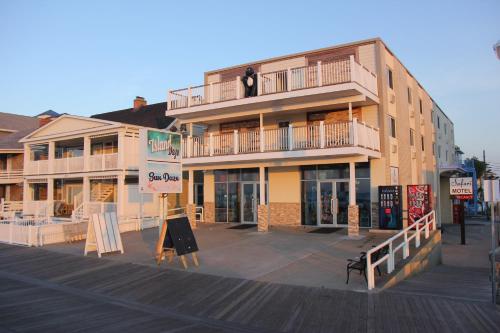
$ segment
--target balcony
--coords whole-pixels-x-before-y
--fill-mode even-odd
[[[15,170],[10,169],[12,170],[0,170],[0,184],[3,184],[12,182],[16,182],[22,180],[23,173],[23,169]]]
[[[226,162],[248,160],[258,160],[334,156],[365,155],[376,158],[380,157],[380,145],[379,130],[355,119],[353,121],[337,123],[302,126],[298,127],[291,126],[283,128],[254,130],[245,132],[220,133],[216,134],[211,133],[202,137],[188,137],[182,139],[184,164],[196,164]]]
[[[244,98],[244,88],[239,76],[234,80],[219,82],[176,90],[169,91],[168,97],[169,115],[185,120],[185,114],[210,110],[217,108],[219,112],[222,108],[254,103],[265,103],[275,106],[277,100],[287,101],[291,103],[300,97],[301,101],[314,100],[321,98],[339,98],[348,96],[363,95],[370,99],[372,103],[378,103],[377,76],[355,61],[354,56],[349,58],[316,64],[309,66],[294,68],[267,73],[257,73],[257,80],[258,96],[250,98]]]
[[[54,173],[58,173],[79,172],[83,172],[84,170],[84,157],[82,156],[80,157],[76,157],[58,158],[54,159]]]
[[[90,158],[89,164],[90,166],[89,171],[100,171],[116,169],[118,168],[118,153],[113,153],[111,154],[101,154],[91,155]]]

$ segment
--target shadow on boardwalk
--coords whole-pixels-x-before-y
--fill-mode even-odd
[[[0,245],[0,328],[10,331],[25,332],[67,332],[78,331],[113,332],[336,332],[497,332],[500,326],[500,311],[489,304],[483,289],[484,267],[465,267],[446,265],[446,249],[444,265],[414,277],[390,290],[378,293],[366,293],[343,290],[297,286],[172,270],[104,259],[91,258],[33,248],[26,248]],[[468,276],[481,283],[477,292],[471,293],[462,288],[467,281],[459,279],[451,280],[451,276]],[[424,284],[434,284],[441,286],[430,290]],[[450,292],[438,292],[446,283]]]

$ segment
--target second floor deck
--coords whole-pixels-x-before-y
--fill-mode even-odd
[[[322,122],[318,125],[292,126],[281,128],[261,128],[256,130],[240,131],[235,130],[228,133],[210,133],[203,136],[190,136],[183,138],[183,153],[184,163],[188,165],[212,163],[276,159],[327,157],[363,155],[376,158],[380,157],[380,138],[378,129],[354,119],[351,121],[326,124]]]

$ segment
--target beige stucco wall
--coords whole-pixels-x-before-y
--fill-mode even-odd
[[[275,203],[300,203],[301,188],[300,187],[300,170],[298,166],[294,167],[281,167],[269,168],[269,192],[270,202]]]

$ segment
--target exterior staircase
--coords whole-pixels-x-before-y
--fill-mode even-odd
[[[114,193],[114,188],[113,184],[101,183],[98,186],[94,187],[90,194],[90,202],[106,202]],[[76,206],[72,213],[71,217],[73,222],[77,223],[84,222],[88,221],[87,204],[84,200],[77,206]]]

